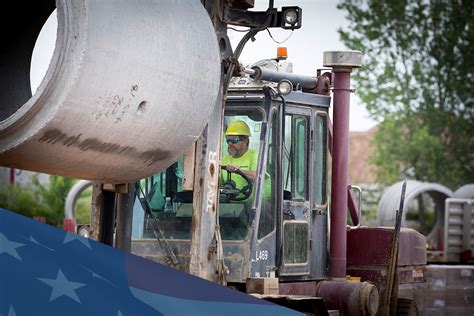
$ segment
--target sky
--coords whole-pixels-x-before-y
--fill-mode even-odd
[[[287,39],[283,44],[275,43],[265,30],[256,35],[256,42],[249,41],[241,54],[240,61],[244,66],[252,64],[260,60],[275,57],[277,47],[286,45],[288,52],[288,60],[293,63],[293,72],[306,75],[315,75],[317,69],[322,68],[323,53],[324,51],[349,49],[339,39],[338,29],[347,26],[343,11],[337,9],[337,0],[275,0],[274,5],[279,9],[283,6],[298,6],[302,8],[302,27],[293,32],[289,30],[271,29],[272,36],[276,41],[281,42]],[[57,24],[55,11],[49,18],[39,36],[33,53],[30,77],[31,81],[32,91],[36,91],[48,67],[54,48]],[[367,110],[354,92],[351,96],[350,131],[365,131],[375,126],[376,122],[369,118]],[[244,33],[236,32],[229,30],[229,36],[234,49]],[[255,10],[265,10],[268,5],[268,0],[255,0]],[[352,86],[358,88],[353,81]]]

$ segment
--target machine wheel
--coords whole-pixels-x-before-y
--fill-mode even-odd
[[[415,301],[411,299],[402,298],[398,298],[397,302],[396,311],[396,315],[399,316],[403,316],[401,315],[408,316],[418,316],[418,311],[417,306]]]

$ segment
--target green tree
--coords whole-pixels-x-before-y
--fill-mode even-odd
[[[57,226],[62,226],[64,215],[64,206],[67,195],[76,180],[71,178],[56,176],[49,176],[49,184],[46,186],[40,183],[37,177],[32,177],[32,185],[27,187],[17,186],[12,187],[8,185],[4,185],[0,187],[0,207],[32,218],[37,216],[46,218],[46,223]]]
[[[68,193],[76,181],[77,180],[71,178],[51,175],[49,177],[49,185],[45,186],[40,183],[37,177],[32,177],[32,182],[35,189],[35,193],[40,197],[40,200],[44,207],[41,212],[42,216],[46,217],[48,223],[58,226],[62,225],[64,217],[64,211],[65,201]]]
[[[21,214],[28,217],[40,216],[39,213],[41,213],[44,206],[38,199],[34,192],[31,188],[27,188],[14,186],[13,187],[8,184],[2,184],[0,187],[0,208],[4,208],[11,211]]]
[[[463,184],[474,182],[474,111],[473,107],[474,71],[474,1],[466,0],[451,1],[439,0],[399,0],[395,1],[381,0],[344,0],[337,6],[347,12],[348,28],[340,31],[341,38],[347,47],[363,51],[365,64],[353,74],[358,86],[358,94],[367,107],[371,117],[380,122],[373,144],[375,148],[371,161],[377,167],[379,180],[385,183],[391,183],[402,178],[407,178],[441,183],[455,189]]]

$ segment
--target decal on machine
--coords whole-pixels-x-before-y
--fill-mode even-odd
[[[214,204],[215,206],[216,200],[216,187],[218,179],[217,172],[214,172],[214,174],[211,174],[210,179],[208,182],[207,203],[206,212],[209,212],[210,208],[211,210]],[[216,166],[218,162],[218,156],[217,152],[211,151],[209,154],[209,166]]]
[[[268,250],[259,250],[255,251],[255,259],[252,259],[253,262],[261,261],[265,261],[268,260]]]

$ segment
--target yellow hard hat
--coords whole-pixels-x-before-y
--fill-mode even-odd
[[[226,131],[225,136],[233,135],[240,136],[250,136],[251,134],[249,126],[243,121],[241,120],[236,120],[229,124]]]

